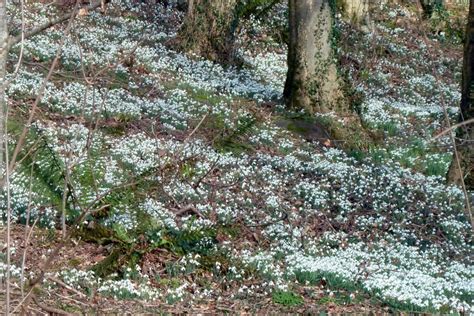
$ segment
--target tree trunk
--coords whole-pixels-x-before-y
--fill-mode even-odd
[[[187,14],[188,18],[193,14],[194,6],[194,0],[188,0],[187,3]]]
[[[235,37],[235,33],[238,26],[238,17],[236,13],[236,8],[237,0],[222,0],[218,1],[212,0],[188,0],[188,12],[184,22],[178,33],[179,45],[185,52],[192,52],[214,61],[229,64],[233,64],[236,60]]]
[[[342,0],[343,9],[342,12],[344,17],[352,22],[354,22],[357,24],[364,22],[368,24],[369,0]]]
[[[7,107],[5,92],[6,86],[6,62],[8,55],[8,41],[9,37],[7,25],[6,0],[0,0],[0,171],[4,163],[5,149],[4,141],[6,141],[6,128],[5,123],[6,119]],[[0,179],[4,176],[0,174]]]
[[[288,57],[288,71],[285,85],[284,94],[287,105],[292,108],[307,110],[309,113],[348,110],[348,106],[343,97],[335,61],[335,54],[332,46],[333,34],[333,13],[328,0],[289,0],[289,19],[290,29]]]
[[[474,1],[470,0],[469,12],[464,49],[464,55],[462,79],[462,86],[461,90],[462,94],[460,107],[461,111],[459,118],[460,123],[474,118],[474,83],[473,79],[474,71]],[[458,129],[457,134],[458,139],[457,146],[461,162],[461,171],[457,165],[457,163],[454,158],[448,174],[448,181],[453,183],[461,184],[463,176],[467,190],[474,190],[474,124],[470,123],[465,125]]]
[[[443,0],[420,0],[420,3],[423,10],[423,17],[427,19],[431,18],[432,15],[437,6],[442,6],[443,4]]]

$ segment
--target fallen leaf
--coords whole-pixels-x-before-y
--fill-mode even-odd
[[[81,8],[79,11],[78,15],[80,16],[84,16],[88,15],[88,11],[87,8]]]

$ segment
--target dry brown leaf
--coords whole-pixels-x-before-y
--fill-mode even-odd
[[[88,15],[88,11],[87,8],[81,8],[79,11],[78,15],[80,16],[84,16]]]

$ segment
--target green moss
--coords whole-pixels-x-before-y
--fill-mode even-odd
[[[76,305],[68,304],[64,302],[60,302],[58,307],[59,307],[60,310],[73,314],[80,314],[84,312],[83,307],[78,306]]]
[[[83,227],[75,232],[75,235],[85,241],[89,242],[93,242],[99,244],[108,244],[118,240],[115,236],[115,234],[113,230],[102,225],[95,223],[88,227]]]
[[[167,288],[177,288],[182,285],[181,282],[182,282],[181,279],[173,277],[169,278],[161,278],[158,274],[156,277],[158,284]]]
[[[122,84],[128,84],[130,77],[128,73],[123,71],[119,71],[115,72],[115,81]]]
[[[104,277],[116,272],[121,268],[128,258],[128,253],[124,253],[122,249],[116,248],[103,260],[92,267],[92,271],[99,277]]]
[[[68,262],[68,266],[73,267],[77,267],[81,264],[81,260],[80,260],[76,258],[71,258]]]
[[[219,151],[224,153],[229,152],[237,155],[242,154],[246,152],[253,151],[254,149],[251,145],[239,142],[234,140],[227,139],[225,140],[219,140],[214,143],[214,147]]]
[[[343,124],[331,118],[325,118],[319,121],[326,127],[328,132],[336,142],[340,142],[342,147],[347,150],[367,150],[368,148],[374,141],[367,130],[360,124],[356,117],[354,117],[354,121],[350,123]]]
[[[126,124],[117,124],[112,126],[105,125],[107,126],[100,127],[100,130],[106,134],[110,136],[120,137],[126,135],[127,131],[127,129]]]

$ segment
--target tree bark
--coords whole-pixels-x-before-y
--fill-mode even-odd
[[[236,10],[237,0],[222,0],[218,1],[212,0],[188,0],[188,12],[181,28],[178,33],[179,46],[186,52],[192,52],[214,61],[232,65],[236,60],[235,37],[235,33],[238,26],[238,18]]]
[[[436,6],[442,6],[443,4],[443,0],[420,0],[420,3],[423,10],[423,17],[426,19],[432,18],[431,17],[433,13],[436,8]]]
[[[5,91],[6,87],[6,62],[8,57],[9,43],[8,44],[9,36],[7,22],[6,4],[6,0],[0,0],[0,170],[5,161],[5,154],[6,128],[5,124],[6,120],[7,106]]]
[[[368,19],[369,7],[369,0],[342,0],[343,8],[343,14],[345,18],[357,24],[364,22],[369,23]]]
[[[188,0],[187,5],[187,13],[188,19],[191,15],[192,16],[194,8],[194,0]]]
[[[337,70],[334,51],[332,46],[333,36],[333,23],[334,19],[332,9],[330,5],[330,0],[289,0],[289,23],[290,29],[288,57],[288,70],[284,92],[284,97],[288,107],[298,109],[306,109],[309,113],[335,111],[345,111],[349,108],[343,97],[341,90],[341,85]]]
[[[461,91],[462,93],[460,108],[461,112],[459,118],[460,123],[474,118],[474,83],[473,79],[474,71],[474,0],[470,1],[468,20],[466,31],[466,35],[464,47],[464,54]],[[448,181],[457,184],[462,184],[462,177],[468,190],[474,190],[474,124],[464,124],[457,132],[457,147],[459,152],[461,171],[454,158],[448,173]]]

